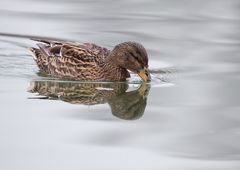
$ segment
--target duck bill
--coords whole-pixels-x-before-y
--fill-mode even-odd
[[[146,82],[150,80],[148,70],[145,68],[141,70],[138,72],[138,74],[144,82]]]

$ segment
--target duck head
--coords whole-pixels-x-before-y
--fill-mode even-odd
[[[116,45],[110,54],[109,60],[110,59],[111,59],[113,63],[119,67],[124,68],[138,74],[144,82],[150,81],[150,75],[148,69],[148,56],[146,50],[141,44],[134,42],[126,42]]]

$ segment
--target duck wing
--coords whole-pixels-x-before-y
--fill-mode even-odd
[[[64,50],[64,48],[61,48],[65,45],[70,46],[75,49],[79,49],[88,50],[95,54],[96,55],[103,55],[104,58],[110,54],[110,50],[107,49],[107,48],[99,46],[93,43],[81,43],[68,41],[56,40],[38,39],[31,39],[35,41],[42,42],[37,44],[41,50],[48,54],[49,55],[54,55],[59,56],[61,50]]]
[[[59,55],[61,59],[69,59],[76,63],[76,64],[84,66],[85,65],[86,67],[86,64],[90,64],[92,66],[101,63],[105,58],[106,57],[102,51],[95,48],[94,49],[90,48],[89,47],[82,44],[76,44],[66,43],[62,45],[61,45],[59,53],[54,54],[57,55]],[[54,51],[56,50],[52,50],[50,51]],[[56,51],[58,52],[57,49]]]
[[[79,43],[73,42],[61,41],[41,40],[37,39],[36,41],[42,42],[37,44],[39,48],[31,48],[29,49],[33,56],[39,68],[43,71],[49,74],[60,77],[65,77],[74,79],[78,79],[85,80],[94,78],[93,75],[97,73],[97,68],[109,54],[111,50],[89,43]]]

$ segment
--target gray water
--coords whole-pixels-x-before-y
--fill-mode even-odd
[[[154,170],[158,169],[185,170],[240,170],[240,89],[240,54],[240,0],[150,0],[146,1],[128,0],[116,1],[104,0],[100,1],[68,0],[9,0],[0,2],[0,107],[0,170],[71,169],[130,169],[143,169]],[[84,42],[93,42],[111,49],[117,44],[124,41],[136,41],[142,43],[148,51],[153,80],[150,84],[142,87],[136,77],[125,83],[96,83],[68,82],[41,76],[31,56],[27,53],[26,48],[36,44],[29,38],[40,37],[54,38]]]

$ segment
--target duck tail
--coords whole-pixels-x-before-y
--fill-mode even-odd
[[[40,70],[46,72],[47,74],[48,70],[48,61],[47,57],[42,51],[42,50],[32,47],[30,48],[28,48],[27,51],[31,54],[33,58],[36,62]]]
[[[37,60],[38,56],[38,51],[37,53],[38,49],[31,47],[29,48],[27,48],[27,50],[31,55],[35,61]]]
[[[66,41],[62,40],[57,40],[45,39],[31,38],[31,40],[39,42],[50,46],[51,47],[55,45],[61,45],[64,44],[62,43]]]

